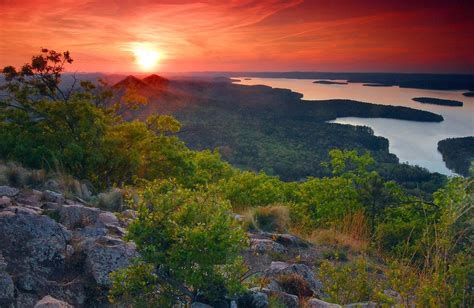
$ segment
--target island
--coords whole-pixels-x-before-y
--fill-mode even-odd
[[[391,87],[391,85],[384,84],[372,83],[364,83],[363,86],[372,87]]]
[[[451,100],[435,98],[427,97],[416,97],[411,100],[413,100],[420,103],[447,106],[459,107],[463,106],[463,102],[455,100]]]
[[[316,84],[331,85],[346,85],[349,83],[345,82],[341,82],[328,80],[319,80],[312,82]]]
[[[438,142],[438,150],[442,155],[447,167],[457,173],[464,176],[470,176],[470,169],[473,163],[474,159],[474,135],[469,137],[455,138],[450,138],[442,140]]]
[[[469,91],[471,92],[467,92],[463,93],[463,96],[470,97],[474,97],[474,91]]]

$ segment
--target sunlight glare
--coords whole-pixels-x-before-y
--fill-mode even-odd
[[[132,51],[136,59],[137,64],[145,71],[150,71],[154,69],[157,65],[160,58],[160,55],[156,49],[151,46],[142,44],[143,45],[138,45],[134,47]]]

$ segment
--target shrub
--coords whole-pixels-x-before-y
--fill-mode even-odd
[[[289,211],[288,207],[281,205],[277,205],[275,206],[262,207],[251,210],[252,214],[251,212],[256,229],[261,230],[267,232],[277,232],[281,233],[286,231],[288,227],[290,222]]]
[[[101,193],[97,196],[97,200],[95,204],[98,208],[109,211],[116,212],[121,212],[123,209],[123,194],[121,190],[116,188],[115,188],[103,193]]]
[[[323,261],[320,266],[319,271],[319,275],[324,287],[324,291],[328,296],[327,300],[334,303],[345,304],[370,300],[373,290],[369,278],[368,265],[366,261],[362,258],[351,263],[343,265],[337,267],[328,261]]]
[[[312,297],[313,293],[309,284],[304,278],[299,275],[293,273],[291,274],[286,274],[278,276],[276,280],[284,292],[291,294],[296,295],[300,298]]]
[[[138,218],[128,227],[128,239],[134,241],[140,254],[139,261],[149,267],[156,283],[149,287],[157,292],[151,292],[158,297],[150,300],[155,305],[171,306],[178,301],[194,302],[198,296],[210,302],[242,291],[240,280],[244,270],[239,254],[246,244],[244,233],[230,212],[230,205],[213,193],[199,190],[193,191],[157,182],[148,185],[143,191],[138,209]],[[140,291],[132,286],[142,283],[150,283],[149,276],[130,274],[136,272],[133,265],[129,268],[118,272],[115,276],[111,300],[125,300],[132,298],[132,303],[149,295],[144,291],[138,295],[132,292]]]

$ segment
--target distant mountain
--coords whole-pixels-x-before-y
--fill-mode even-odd
[[[117,83],[113,86],[114,89],[133,88],[139,89],[141,88],[145,88],[148,86],[147,83],[132,75],[129,75],[124,79]]]

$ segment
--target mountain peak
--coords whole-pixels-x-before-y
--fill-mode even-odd
[[[169,82],[169,80],[165,78],[155,74],[153,74],[143,79],[142,80],[142,81],[149,85],[154,86],[163,86],[168,84]]]
[[[135,87],[135,88],[147,86],[145,85],[147,84],[138,78],[132,75],[129,75],[124,79],[120,81],[113,86],[113,88],[122,88]]]

